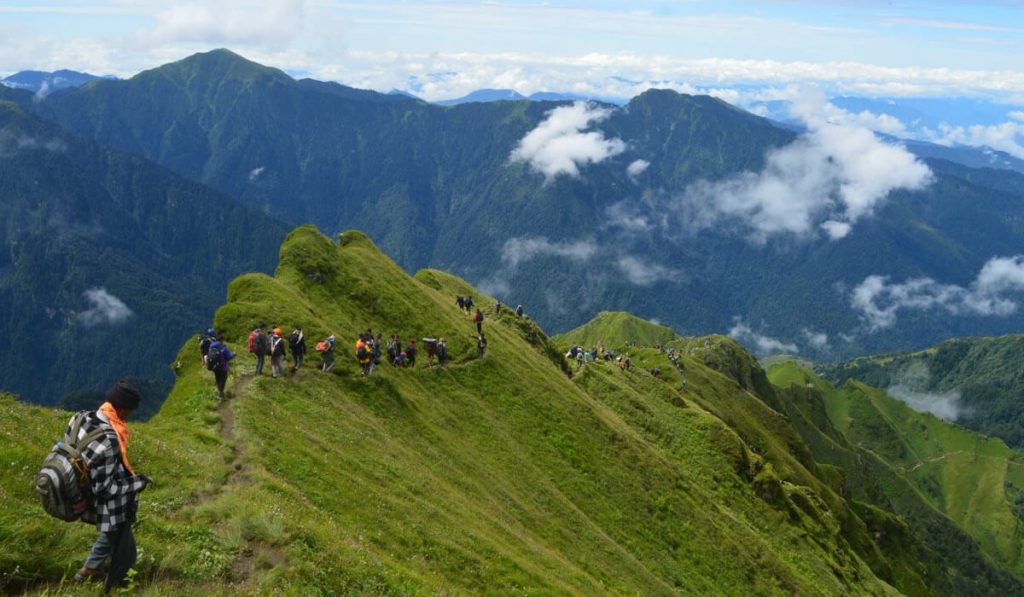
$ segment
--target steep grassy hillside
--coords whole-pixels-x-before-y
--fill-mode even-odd
[[[931,410],[955,419],[958,424],[982,433],[1000,438],[1017,450],[1024,449],[1024,370],[1024,335],[1015,334],[991,338],[964,338],[952,340],[922,351],[862,357],[835,365],[820,365],[817,370],[839,386],[852,378],[880,388],[898,387],[901,394],[914,401],[918,409]]]
[[[632,344],[651,347],[668,343],[678,337],[671,328],[644,320],[629,313],[602,311],[590,321],[579,327],[554,337],[555,341],[561,345],[577,345],[589,348],[595,346],[617,347]]]
[[[472,291],[464,282],[441,272],[423,271],[411,279],[359,232],[345,232],[336,244],[312,227],[301,227],[286,238],[275,277],[252,274],[234,280],[214,322],[240,348],[253,321],[264,320],[287,328],[301,324],[312,341],[333,332],[339,339],[339,366],[326,375],[311,365],[286,378],[253,377],[252,359],[242,354],[234,364],[227,401],[217,405],[209,373],[200,370],[190,342],[175,361],[177,385],[157,416],[136,426],[133,463],[158,481],[154,492],[144,494],[138,537],[143,550],[138,581],[148,592],[457,593],[656,594],[947,594],[1021,591],[1021,584],[985,563],[946,558],[930,562],[918,539],[892,514],[846,498],[840,469],[816,463],[800,433],[769,404],[781,400],[754,359],[729,338],[678,339],[679,369],[658,349],[629,347],[633,369],[597,362],[568,377],[552,344],[542,333],[531,346],[528,321],[507,315],[484,322],[490,345],[482,361],[475,358],[472,324],[452,298]],[[4,400],[0,421],[2,478],[0,589],[53,588],[79,564],[93,533],[87,528],[44,520],[28,489],[32,472],[69,415]],[[430,335],[448,338],[452,360],[448,367],[381,368],[369,378],[359,375],[350,344],[355,334],[368,328],[409,339]],[[659,379],[645,371],[654,365],[666,370]]]
[[[866,485],[850,487],[855,495],[868,495],[912,521],[920,516],[920,505],[911,502],[921,501],[951,520],[979,544],[987,557],[1020,575],[1024,570],[1024,537],[1021,530],[1024,519],[1024,457],[1009,448],[1000,440],[986,437],[943,421],[929,414],[918,413],[881,390],[852,380],[839,389],[804,368],[791,363],[777,365],[769,371],[773,383],[790,388],[793,406],[803,403],[802,409],[791,409],[790,418],[805,421],[805,435],[822,434],[815,443],[832,443],[815,451],[816,457],[847,466],[849,458],[836,458],[845,450],[861,459],[876,460],[874,480],[857,479]],[[917,499],[908,501],[908,493]]]

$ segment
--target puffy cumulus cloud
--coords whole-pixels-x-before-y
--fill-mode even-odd
[[[912,279],[896,284],[890,284],[888,277],[876,275],[869,276],[852,291],[851,306],[860,312],[872,331],[889,327],[896,323],[899,311],[941,309],[954,315],[1006,316],[1015,312],[1019,305],[1017,301],[1006,295],[1024,293],[1024,254],[1011,257],[996,257],[989,260],[983,267],[974,281],[967,287],[941,283],[926,277]]]
[[[522,138],[510,155],[510,161],[527,161],[532,169],[544,174],[548,183],[561,173],[574,177],[579,176],[579,165],[590,163],[597,163],[624,152],[627,145],[618,138],[608,139],[599,131],[582,132],[594,123],[604,120],[611,114],[610,110],[578,101],[572,105],[559,107],[548,112],[546,119]]]
[[[961,417],[964,412],[964,408],[961,404],[961,392],[955,389],[947,392],[940,393],[915,391],[906,385],[898,384],[885,389],[887,393],[908,405],[916,411],[930,413],[942,419],[949,421],[955,421]]]
[[[646,287],[661,281],[677,281],[683,272],[657,264],[646,262],[629,255],[619,257],[616,261],[616,266],[625,276],[628,281],[634,285]]]
[[[630,178],[635,178],[647,170],[650,165],[649,161],[641,159],[637,159],[629,164],[627,168],[627,173]]]
[[[845,238],[857,221],[872,214],[875,208],[895,189],[915,190],[925,187],[932,179],[931,171],[904,148],[881,141],[868,129],[847,119],[835,119],[836,112],[820,91],[805,93],[793,104],[793,113],[807,125],[809,131],[790,144],[768,152],[764,169],[759,172],[745,172],[721,181],[711,182],[703,181],[690,186],[679,201],[693,226],[711,228],[723,220],[735,221],[749,229],[751,241],[764,242],[771,236],[787,234],[808,238],[822,229],[832,239]]]
[[[264,172],[265,168],[264,166],[260,166],[251,170],[248,175],[248,178],[250,182],[254,181]]]
[[[88,327],[104,324],[116,324],[125,321],[134,314],[126,304],[118,298],[102,288],[93,288],[84,292],[83,296],[89,304],[90,308],[78,314],[77,318],[79,322]]]
[[[737,341],[752,348],[755,353],[761,356],[770,354],[787,353],[795,354],[799,352],[798,347],[794,344],[785,342],[778,339],[763,335],[754,331],[749,325],[742,320],[738,320],[733,327],[729,330],[728,335]]]
[[[582,262],[589,260],[597,252],[597,245],[589,241],[561,242],[554,242],[542,237],[516,237],[504,242],[501,252],[502,263],[509,269],[514,269],[522,263],[540,256],[554,256]]]

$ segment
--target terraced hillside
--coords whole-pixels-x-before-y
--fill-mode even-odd
[[[446,593],[669,594],[932,594],[1021,592],[1021,582],[990,564],[965,535],[962,558],[936,555],[894,515],[846,496],[839,467],[816,463],[810,445],[779,410],[786,395],[773,388],[754,359],[729,338],[678,339],[679,369],[656,349],[628,348],[635,367],[627,371],[607,362],[593,363],[569,378],[556,348],[541,331],[534,346],[529,340],[532,322],[506,314],[484,322],[490,346],[483,360],[476,359],[473,324],[453,303],[455,294],[473,294],[481,305],[490,301],[452,275],[424,270],[411,279],[359,232],[345,232],[336,242],[304,226],[287,237],[275,276],[247,275],[234,280],[214,322],[239,349],[254,320],[302,326],[312,341],[332,333],[340,339],[339,367],[326,375],[311,365],[282,380],[255,376],[247,354],[234,362],[227,401],[217,404],[209,373],[201,369],[191,340],[173,363],[178,383],[156,417],[135,425],[132,462],[158,482],[144,494],[137,536],[143,549],[136,583],[147,592]],[[29,490],[31,475],[69,415],[4,399],[0,411],[0,500],[0,591],[57,589],[87,550],[93,530],[44,519]],[[348,342],[367,328],[413,340],[428,335],[447,338],[452,359],[448,367],[381,368],[370,377],[360,376]],[[659,379],[645,370],[655,365],[666,371]]]

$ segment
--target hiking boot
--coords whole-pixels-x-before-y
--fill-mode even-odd
[[[92,569],[83,566],[79,571],[77,571],[73,578],[74,582],[82,583],[100,579],[104,576],[100,569]]]

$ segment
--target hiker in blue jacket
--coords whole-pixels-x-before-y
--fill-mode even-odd
[[[219,399],[223,400],[225,396],[225,387],[230,366],[229,363],[236,355],[228,350],[227,346],[223,342],[223,335],[217,335],[216,339],[211,345],[207,357],[208,367],[212,367],[211,369],[215,376]],[[214,361],[213,365],[208,364],[212,358]]]

